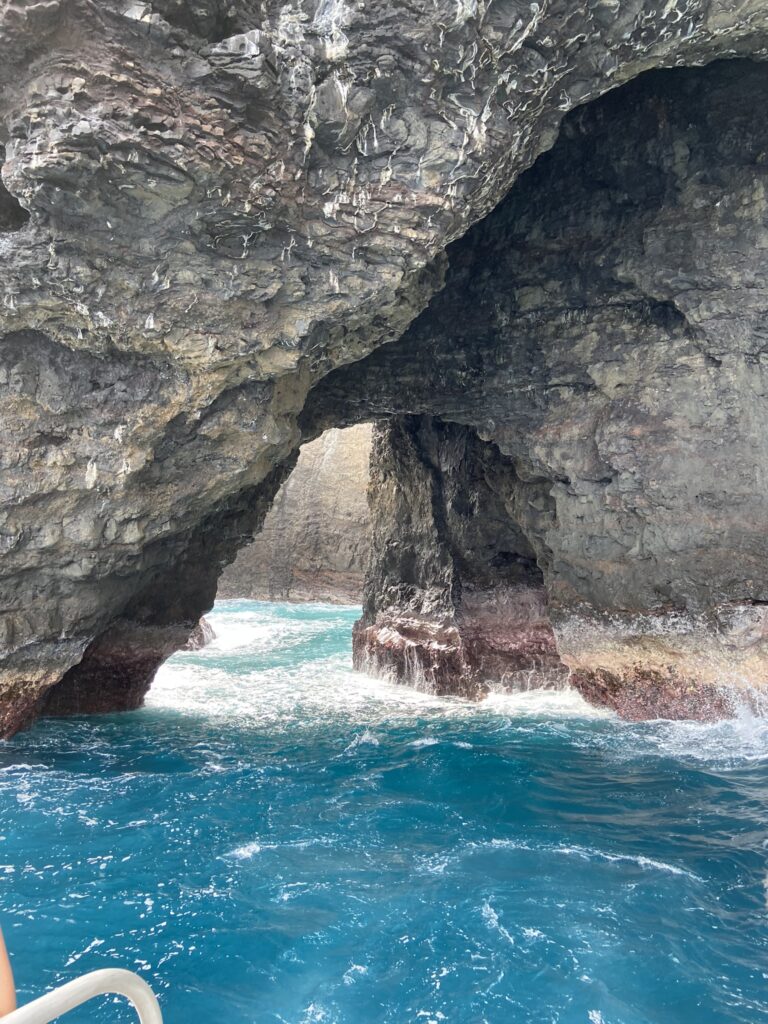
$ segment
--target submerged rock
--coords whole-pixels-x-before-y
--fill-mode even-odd
[[[766,682],[762,626],[745,636],[720,626],[728,610],[760,608],[766,593],[764,167],[767,147],[764,65],[747,62],[657,74],[617,89],[649,69],[704,64],[719,56],[764,58],[768,41],[768,8],[760,1],[454,3],[251,2],[12,0],[0,10],[0,82],[3,88],[0,211],[0,419],[0,731],[8,735],[46,708],[136,706],[161,659],[182,644],[213,600],[218,574],[257,530],[301,443],[331,426],[415,413],[465,427],[513,462],[516,477],[536,493],[516,513],[542,576],[548,613],[562,659],[593,695],[601,672],[653,696],[655,673],[670,670],[695,688],[701,674]],[[494,596],[474,622],[503,622]],[[484,631],[479,646],[500,649],[502,625]],[[445,252],[510,192],[499,212]],[[394,607],[382,593],[374,608]]]
[[[217,637],[210,622],[203,616],[188,638],[182,650],[193,651],[202,650]]]

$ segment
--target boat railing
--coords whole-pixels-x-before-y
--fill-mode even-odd
[[[127,998],[136,1010],[140,1024],[162,1024],[162,1014],[157,1000],[150,986],[134,972],[118,968],[108,968],[91,972],[64,984],[2,1017],[2,1024],[48,1024],[93,998],[104,995],[119,995]]]

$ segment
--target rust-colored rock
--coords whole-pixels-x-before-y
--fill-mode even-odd
[[[631,721],[641,721],[651,719],[688,719],[709,722],[733,716],[734,708],[734,692],[727,687],[698,682],[689,676],[681,676],[671,667],[664,671],[638,665],[632,670],[625,670],[620,675],[603,668],[596,668],[592,672],[574,671],[570,677],[570,682],[589,702],[615,710],[622,718]]]
[[[147,691],[158,668],[168,656],[189,642],[190,629],[175,625],[165,628],[127,622],[117,624],[88,649],[82,660],[64,676],[60,682],[49,690],[39,706],[39,714],[46,717],[63,717],[74,715],[134,710],[142,706]]]

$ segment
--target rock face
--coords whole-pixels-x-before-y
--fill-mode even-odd
[[[182,650],[191,651],[197,651],[203,649],[215,639],[215,632],[209,621],[204,617],[202,617],[195,628],[190,634]]]
[[[358,605],[362,598],[364,576],[369,554],[369,518],[367,496],[372,427],[367,423],[345,430],[331,429],[302,448],[295,468],[278,493],[259,533],[252,544],[242,549],[234,562],[221,574],[218,597],[286,601],[316,601]]]
[[[372,460],[370,491],[373,516],[373,553],[366,582],[364,615],[354,630],[355,665],[367,671],[387,674],[436,693],[478,698],[491,688],[516,690],[534,686],[563,685],[568,673],[560,660],[547,613],[547,598],[535,553],[520,526],[514,505],[523,497],[513,462],[465,427],[441,423],[428,417],[405,417],[389,421],[377,431]]]
[[[764,179],[766,136],[764,65],[745,62],[636,77],[655,68],[703,64],[720,56],[764,58],[768,41],[768,9],[762,0],[571,0],[416,3],[256,0],[9,0],[0,7],[1,160],[0,449],[0,732],[8,734],[43,711],[137,705],[160,660],[185,640],[213,599],[217,576],[257,528],[304,438],[376,416],[416,415],[463,426],[513,461],[516,478],[538,489],[519,521],[540,569],[559,652],[584,691],[633,713],[694,706],[689,697],[723,678],[765,682],[766,585]],[[445,252],[510,193],[498,211]]]
[[[726,62],[702,70],[652,73],[565,119],[559,142],[518,183],[498,209],[451,248],[445,287],[399,342],[327,377],[310,399],[309,419],[381,415],[404,409],[459,424],[498,451],[494,466],[510,465],[498,491],[503,506],[528,543],[504,549],[536,561],[548,596],[548,611],[561,658],[582,693],[631,717],[722,715],[730,702],[722,687],[764,685],[768,679],[768,515],[765,502],[768,284],[758,253],[766,243],[762,165],[768,122],[738,96],[768,97],[768,74],[761,64]],[[357,634],[358,656],[387,658],[413,641],[414,617],[439,624],[434,658],[452,665],[430,669],[433,676],[463,678],[445,624],[468,616],[451,588],[452,561],[425,558],[450,533],[457,498],[443,487],[404,542],[397,517],[386,509],[398,487],[413,492],[412,467],[433,464],[448,482],[456,459],[425,439],[423,421],[418,431],[390,432],[373,465],[382,478],[373,570],[363,627]],[[391,587],[394,543],[420,552],[400,573],[416,591]],[[472,484],[461,491],[475,518],[487,515]]]

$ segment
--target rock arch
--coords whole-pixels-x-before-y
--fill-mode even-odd
[[[536,553],[559,651],[574,682],[586,695],[631,717],[721,715],[728,710],[727,688],[768,682],[765,474],[768,458],[764,340],[768,293],[758,254],[765,243],[762,161],[768,125],[739,99],[768,93],[764,64],[718,62],[703,69],[652,72],[567,117],[556,145],[522,176],[501,206],[450,249],[445,287],[399,342],[327,377],[310,397],[307,416],[409,413],[421,417],[416,429],[402,419],[378,447],[380,527],[364,625],[358,632],[358,659],[410,658],[411,672],[432,674],[443,688],[470,692],[488,678],[502,679],[506,646],[511,677],[522,666],[546,683],[551,667],[541,669],[542,605],[530,606],[528,620],[512,608],[529,590],[500,573],[487,594],[473,582],[453,520],[460,515],[454,495],[431,497],[413,527],[396,499],[419,492],[419,475],[433,471],[475,504],[465,527],[501,539],[497,514],[481,510],[491,462],[499,499],[522,540],[507,546],[522,559]],[[403,591],[393,581],[399,555],[414,548],[426,554],[442,543],[452,554],[448,564],[420,565],[415,583],[403,570]],[[445,431],[444,420],[455,424],[453,442],[484,451],[472,457],[441,451],[429,431]],[[495,635],[496,670],[476,666],[476,634]],[[441,603],[451,573],[469,581],[472,603],[451,578],[454,593]]]
[[[123,636],[150,633],[157,660],[174,646],[211,599],[217,571],[255,527],[304,436],[317,432],[335,394],[334,424],[370,415],[419,414],[468,427],[526,473],[551,482],[561,537],[586,537],[579,506],[603,509],[611,570],[589,600],[603,611],[631,583],[630,617],[651,606],[643,572],[631,573],[627,502],[615,415],[580,466],[553,436],[547,409],[576,436],[594,393],[611,402],[611,359],[597,358],[554,374],[542,345],[519,333],[537,384],[509,422],[477,413],[493,396],[478,387],[495,347],[463,318],[471,346],[438,356],[431,325],[455,337],[463,322],[454,315],[462,293],[461,263],[494,221],[481,225],[446,258],[445,248],[496,205],[526,168],[552,145],[566,111],[584,105],[650,68],[766,53],[768,16],[762,3],[691,0],[661,7],[652,2],[529,5],[507,0],[490,5],[441,3],[395,11],[387,5],[252,4],[202,5],[159,3],[15,0],[2,9],[4,185],[30,217],[23,230],[4,234],[0,339],[3,510],[0,514],[0,728],[7,734],[40,710],[48,690],[65,675],[86,707],[85,670],[95,682],[122,662]],[[659,256],[613,268],[612,281],[640,297],[623,310],[636,333],[659,332],[704,381],[725,380],[732,356],[760,365],[759,273],[738,260],[717,296],[734,314],[721,352],[663,274],[664,243],[675,231],[661,211],[654,225]],[[710,589],[725,600],[697,600],[695,615],[719,615],[717,629],[748,637],[760,632],[763,548],[751,521],[759,483],[741,476],[738,444],[733,458],[716,460],[704,493],[705,538],[722,538],[716,480],[737,475],[745,525],[727,548],[741,559],[734,583],[723,567]],[[615,330],[613,294],[598,313],[572,302],[561,321],[543,315],[535,281],[517,297],[517,311],[583,343],[587,329]],[[574,550],[552,543],[551,607],[564,651],[567,615],[585,569]],[[731,213],[759,248],[759,225],[753,222],[761,157],[753,150]],[[682,568],[670,575],[668,603],[677,608],[684,580],[686,608],[707,589]],[[737,443],[761,452],[758,397]],[[705,190],[684,209],[694,225],[717,216]],[[726,398],[752,396],[754,375],[745,371]],[[419,395],[412,375],[420,365],[421,387],[447,398],[440,409]],[[528,430],[541,432],[528,460],[514,440]],[[405,352],[413,367],[403,375],[396,366]],[[507,388],[502,372],[492,374],[498,393]],[[430,311],[409,329],[438,291]],[[741,333],[751,323],[751,349]]]

